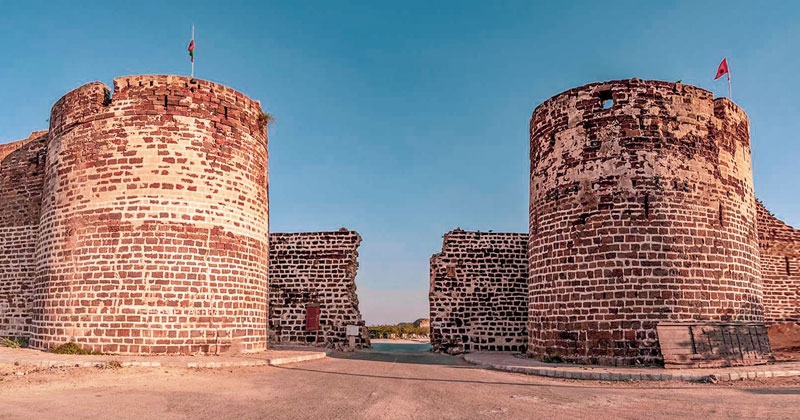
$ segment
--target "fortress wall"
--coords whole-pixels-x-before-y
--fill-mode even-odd
[[[115,79],[113,94],[103,83],[90,83],[65,95],[52,109],[40,227],[40,240],[36,249],[38,279],[35,289],[32,347],[45,349],[71,340],[90,350],[123,354],[150,353],[215,353],[229,351],[252,352],[266,349],[268,244],[268,211],[267,138],[259,103],[225,86],[183,76],[127,76]]]
[[[680,84],[635,79],[585,85],[554,96],[535,109],[530,124],[531,189],[530,194],[530,353],[537,357],[556,354],[577,362],[620,364],[661,361],[655,325],[660,321],[764,321],[764,310],[749,143],[749,122],[744,112],[727,99],[715,99],[709,91]]]
[[[433,255],[431,259],[429,300],[430,304],[431,342],[435,350],[445,350],[450,347],[461,346],[467,351],[489,350],[494,351],[523,351],[527,345],[528,335],[528,291],[527,280],[528,272],[527,249],[528,235],[523,233],[500,233],[468,232],[457,229],[444,234],[442,252]]]
[[[758,202],[758,235],[760,246],[762,271],[764,282],[764,295],[765,319],[768,324],[788,322],[800,323],[800,230],[792,228],[772,215],[762,203]]]
[[[0,337],[30,337],[31,313],[35,275],[35,247],[38,234],[39,210],[45,165],[45,155],[44,148],[47,138],[47,131],[32,133],[30,137],[24,140],[0,145]]]
[[[369,347],[369,335],[360,314],[355,279],[358,267],[358,248],[362,240],[358,232],[341,229],[333,232],[274,233],[270,235],[269,334],[270,344],[300,344],[333,348],[342,348],[348,345],[346,326],[359,326],[360,334],[355,343],[356,347]],[[319,330],[306,331],[306,308],[310,305],[319,305]]]

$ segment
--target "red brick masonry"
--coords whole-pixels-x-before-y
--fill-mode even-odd
[[[35,281],[36,259],[35,253],[38,234],[39,213],[45,165],[45,146],[47,138],[47,131],[32,133],[28,139],[0,145],[0,336],[25,337],[30,335],[31,326],[32,294]]]
[[[451,232],[445,235],[444,251],[431,257],[431,297],[432,345],[461,342],[480,350],[506,342],[527,345],[528,353],[537,358],[555,356],[578,363],[623,364],[662,362],[656,326],[660,322],[778,323],[800,321],[800,232],[775,219],[754,197],[750,156],[749,122],[745,113],[727,98],[713,98],[712,92],[681,84],[633,79],[585,85],[556,95],[536,108],[530,122],[530,227],[527,247],[526,300],[515,300],[521,279],[515,271],[521,251],[512,246],[499,247],[489,241],[498,234],[484,234],[478,242],[474,232]],[[520,329],[510,327],[528,315],[527,340],[520,340]],[[514,301],[510,311],[499,311],[499,301]]]
[[[431,342],[435,351],[444,351],[451,347],[461,347],[467,351],[483,350],[496,351],[524,351],[527,343],[528,301],[527,279],[528,275],[527,246],[528,234],[504,233],[470,232],[457,229],[445,234],[441,253],[435,254],[431,257],[429,298],[431,322]]]
[[[537,356],[557,354],[568,359],[593,363],[620,363],[649,362],[660,359],[655,328],[658,321],[705,320],[763,321],[762,285],[756,229],[756,204],[753,191],[748,120],[744,112],[726,98],[714,99],[711,92],[687,85],[634,79],[586,85],[557,95],[537,107],[531,119],[530,260],[530,295],[531,317],[529,352]]]
[[[757,205],[758,215],[758,225],[762,272],[764,283],[764,295],[765,319],[768,324],[772,324],[789,322],[800,323],[800,230],[792,228],[776,218],[766,209],[762,203],[758,201]]]
[[[300,344],[341,349],[350,345],[346,330],[348,325],[359,326],[360,334],[355,340],[356,347],[370,347],[369,336],[360,314],[355,279],[358,268],[358,248],[363,238],[356,232],[342,228],[338,231],[329,232],[277,233],[270,234],[269,331],[269,344]],[[320,312],[319,329],[306,331],[306,309],[308,305],[318,305]]]
[[[86,349],[123,354],[221,352],[228,350],[251,352],[267,349],[268,215],[267,137],[259,103],[223,85],[176,76],[129,76],[115,79],[113,93],[102,83],[90,83],[67,94],[54,105],[44,158],[42,141],[32,140],[3,158],[2,205],[0,215],[3,224],[0,290],[4,293],[0,335],[30,335],[31,347],[44,349],[73,340]],[[31,307],[32,317],[19,316],[25,307]],[[15,180],[31,182],[15,187]]]

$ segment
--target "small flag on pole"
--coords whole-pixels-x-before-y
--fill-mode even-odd
[[[194,48],[195,50],[194,40],[191,40],[188,47],[188,51],[191,58],[191,61],[194,62]]]
[[[195,39],[194,32],[194,25],[192,25],[192,35],[191,40],[188,46],[188,52],[190,56],[191,60],[191,77],[193,80],[194,76],[194,56],[195,44],[194,37]]]
[[[727,58],[723,58],[723,59],[719,66],[714,80],[718,79],[724,75],[728,75],[727,76],[729,91],[729,99],[732,99],[731,86],[731,77],[727,60]]]
[[[729,76],[729,70],[727,60],[725,57],[720,64],[719,66],[714,80],[718,79],[724,75],[728,74]],[[191,48],[189,49],[193,49],[193,45],[189,47]]]

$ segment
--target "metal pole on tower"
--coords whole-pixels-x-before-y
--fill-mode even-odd
[[[192,55],[191,64],[192,68],[191,69],[191,78],[194,79],[194,55]],[[192,38],[191,38],[193,45],[194,43],[194,37],[195,39],[194,30],[194,25],[192,25]]]
[[[731,79],[730,71],[729,69],[727,75],[728,80],[729,94],[729,99],[732,101],[731,81]]]

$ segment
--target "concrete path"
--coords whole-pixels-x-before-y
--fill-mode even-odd
[[[790,377],[800,376],[800,362],[788,362],[754,366],[723,368],[689,369],[639,368],[588,366],[584,365],[543,363],[532,359],[517,357],[513,353],[499,352],[477,352],[464,355],[464,360],[477,365],[504,371],[557,378],[574,379],[619,381],[640,380],[660,381],[667,380],[678,380],[700,382],[732,381],[743,379]]]
[[[59,367],[96,367],[111,366],[134,367],[178,367],[201,368],[216,368],[240,366],[275,366],[325,358],[331,352],[324,349],[284,350],[272,350],[251,354],[212,356],[130,356],[108,355],[64,355],[29,349],[0,347],[0,365],[5,364],[19,366]]]

